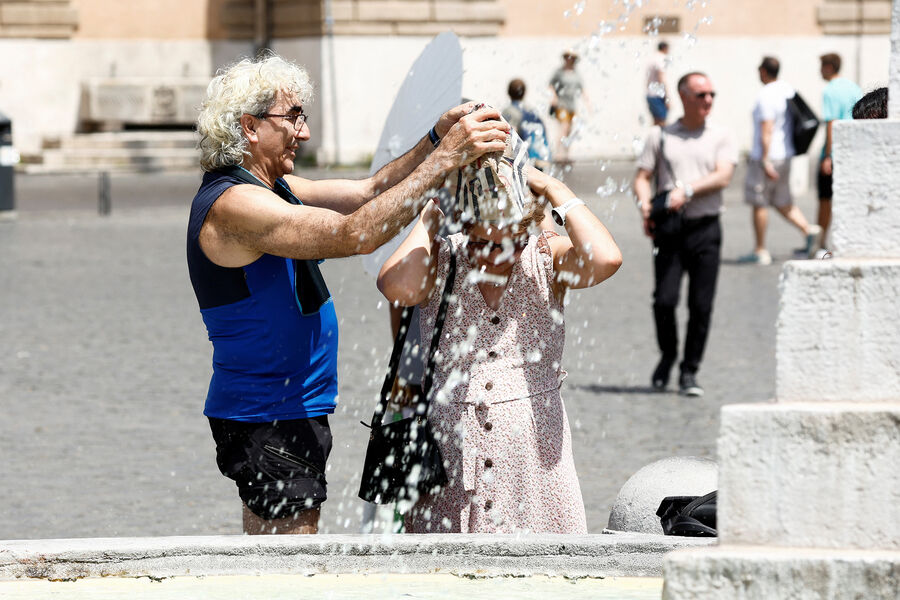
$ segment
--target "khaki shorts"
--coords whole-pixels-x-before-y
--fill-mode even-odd
[[[766,176],[761,161],[750,159],[745,182],[745,202],[753,206],[762,207],[769,205],[776,207],[787,207],[792,205],[792,199],[790,189],[791,160],[771,161],[779,176],[778,180],[773,181]]]

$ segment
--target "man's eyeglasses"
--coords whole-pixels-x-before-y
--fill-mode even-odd
[[[259,118],[278,117],[291,122],[295,130],[299,131],[308,120],[308,115],[302,112],[291,114],[284,114],[262,113],[256,116]]]
[[[708,91],[710,92],[698,92],[694,95],[699,99],[704,99],[707,95],[712,99],[714,99],[716,95],[716,92],[712,91]]]

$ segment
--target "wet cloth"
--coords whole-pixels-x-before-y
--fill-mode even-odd
[[[462,223],[470,222],[493,223],[501,226],[519,222],[531,209],[535,200],[527,184],[526,169],[528,165],[528,147],[514,130],[508,137],[504,152],[489,153],[446,176],[443,188]]]
[[[572,454],[571,434],[559,387],[566,374],[560,367],[564,345],[563,308],[552,292],[553,267],[547,236],[531,236],[513,269],[498,310],[488,308],[474,278],[475,273],[467,259],[459,260],[454,288],[458,309],[451,304],[438,353],[429,419],[447,465],[449,483],[439,494],[421,499],[406,519],[408,532],[473,532],[496,533],[528,532],[582,534],[587,532],[583,501]],[[449,250],[451,243],[460,257],[465,257],[463,233],[440,239],[437,290],[448,272]],[[421,330],[432,330],[441,294],[435,294],[421,309]]]

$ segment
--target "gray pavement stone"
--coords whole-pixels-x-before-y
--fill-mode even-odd
[[[5,414],[0,422],[0,539],[229,534],[240,532],[240,506],[234,485],[217,473],[212,440],[201,411],[210,372],[211,349],[189,283],[183,254],[188,204],[199,182],[199,175],[113,175],[113,214],[97,216],[95,176],[18,176],[18,220],[0,223],[0,397]],[[598,164],[578,165],[567,180],[609,227],[624,252],[624,265],[611,280],[592,289],[573,293],[567,311],[564,396],[572,429],[575,456],[591,532],[602,532],[619,487],[643,465],[671,455],[714,457],[720,407],[727,403],[765,401],[774,394],[774,341],[780,266],[801,238],[774,215],[770,223],[770,249],[777,262],[766,268],[733,264],[751,245],[749,210],[741,202],[741,172],[726,193],[724,256],[711,335],[699,379],[707,391],[701,399],[651,393],[648,379],[657,358],[651,314],[651,253],[630,200],[623,193],[601,198],[594,192],[611,176],[616,182],[631,179],[631,164],[610,164],[603,172]],[[341,404],[331,420],[336,442],[329,469],[330,499],[324,506],[321,532],[350,534],[358,530],[362,506],[355,493],[367,435],[358,420],[368,420],[391,348],[385,305],[358,258],[326,261],[323,271],[335,298],[341,330],[339,365]],[[811,193],[798,202],[809,217],[814,209]],[[359,172],[341,171],[324,176],[359,176]]]

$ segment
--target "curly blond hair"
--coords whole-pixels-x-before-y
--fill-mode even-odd
[[[267,53],[255,59],[246,58],[219,70],[207,88],[207,95],[201,107],[196,126],[201,138],[198,145],[201,154],[200,163],[204,171],[211,171],[227,166],[240,165],[247,151],[247,139],[243,136],[240,119],[243,114],[258,115],[264,113],[272,106],[279,91],[296,94],[303,105],[312,99],[313,89],[310,79],[305,69],[273,53]]]

